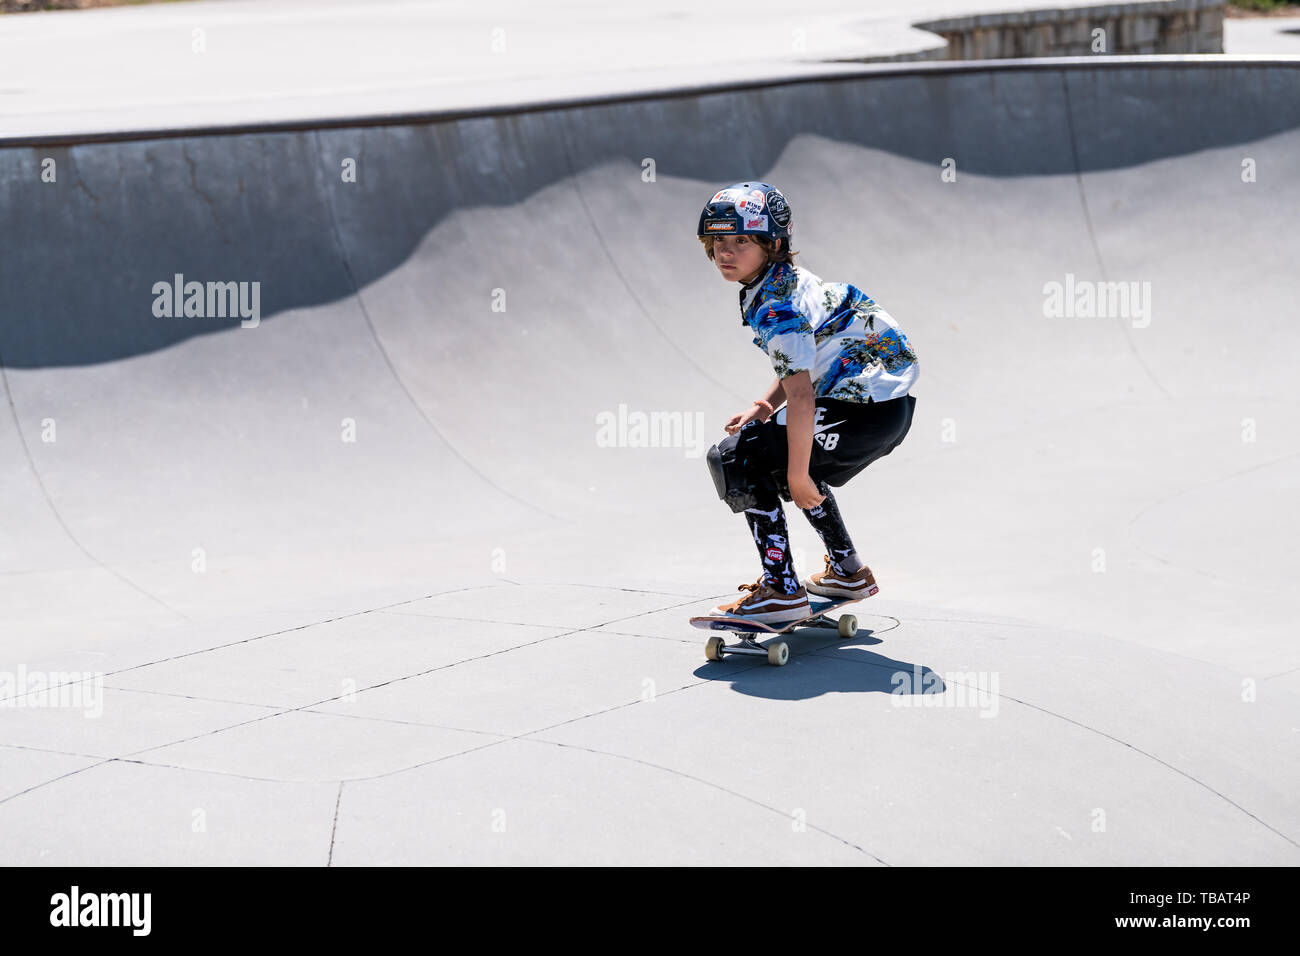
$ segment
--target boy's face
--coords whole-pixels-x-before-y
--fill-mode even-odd
[[[713,249],[715,262],[724,279],[729,281],[748,282],[757,276],[767,264],[765,250],[750,237],[745,235],[719,236],[715,238]]]

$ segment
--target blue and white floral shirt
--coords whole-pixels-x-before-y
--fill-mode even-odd
[[[779,378],[783,379],[804,370],[809,372],[815,396],[857,402],[884,401],[905,396],[919,375],[918,360],[905,334],[883,308],[852,284],[826,282],[803,268],[785,263],[773,263],[766,272],[739,293],[742,319],[756,333],[753,342],[767,353]]]

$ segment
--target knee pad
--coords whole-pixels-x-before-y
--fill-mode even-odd
[[[783,474],[778,477],[769,471],[766,441],[763,431],[755,427],[758,423],[750,423],[735,434],[712,446],[705,456],[718,497],[736,513],[759,506],[761,500],[777,493],[786,500],[790,500]]]
[[[706,454],[706,459],[716,492],[720,500],[725,501],[733,512],[739,513],[756,505],[756,496],[749,480],[737,466],[735,460],[735,443],[731,440],[736,436],[732,436],[720,444],[713,445]]]

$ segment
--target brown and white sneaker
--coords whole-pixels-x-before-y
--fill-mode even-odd
[[[741,584],[737,590],[748,590],[749,594],[732,602],[718,606],[711,611],[711,615],[728,615],[768,624],[784,624],[807,617],[811,612],[806,589],[801,586],[794,594],[785,594],[768,586],[761,577],[753,584]]]
[[[820,596],[841,598],[865,598],[875,595],[879,590],[871,571],[865,565],[858,571],[851,574],[834,572],[829,555],[824,555],[825,563],[825,571],[812,574],[808,581],[807,591]]]

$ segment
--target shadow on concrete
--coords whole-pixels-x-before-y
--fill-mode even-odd
[[[773,667],[758,659],[731,657],[719,662],[709,662],[696,669],[695,676],[706,680],[729,681],[733,689],[746,695],[776,700],[801,700],[818,697],[827,693],[942,694],[947,688],[940,675],[928,666],[894,659],[866,649],[884,643],[871,631],[863,629],[851,640],[835,640],[814,632],[797,632],[782,637],[790,646],[790,658],[784,666]],[[728,643],[734,643],[733,636],[728,636]]]

